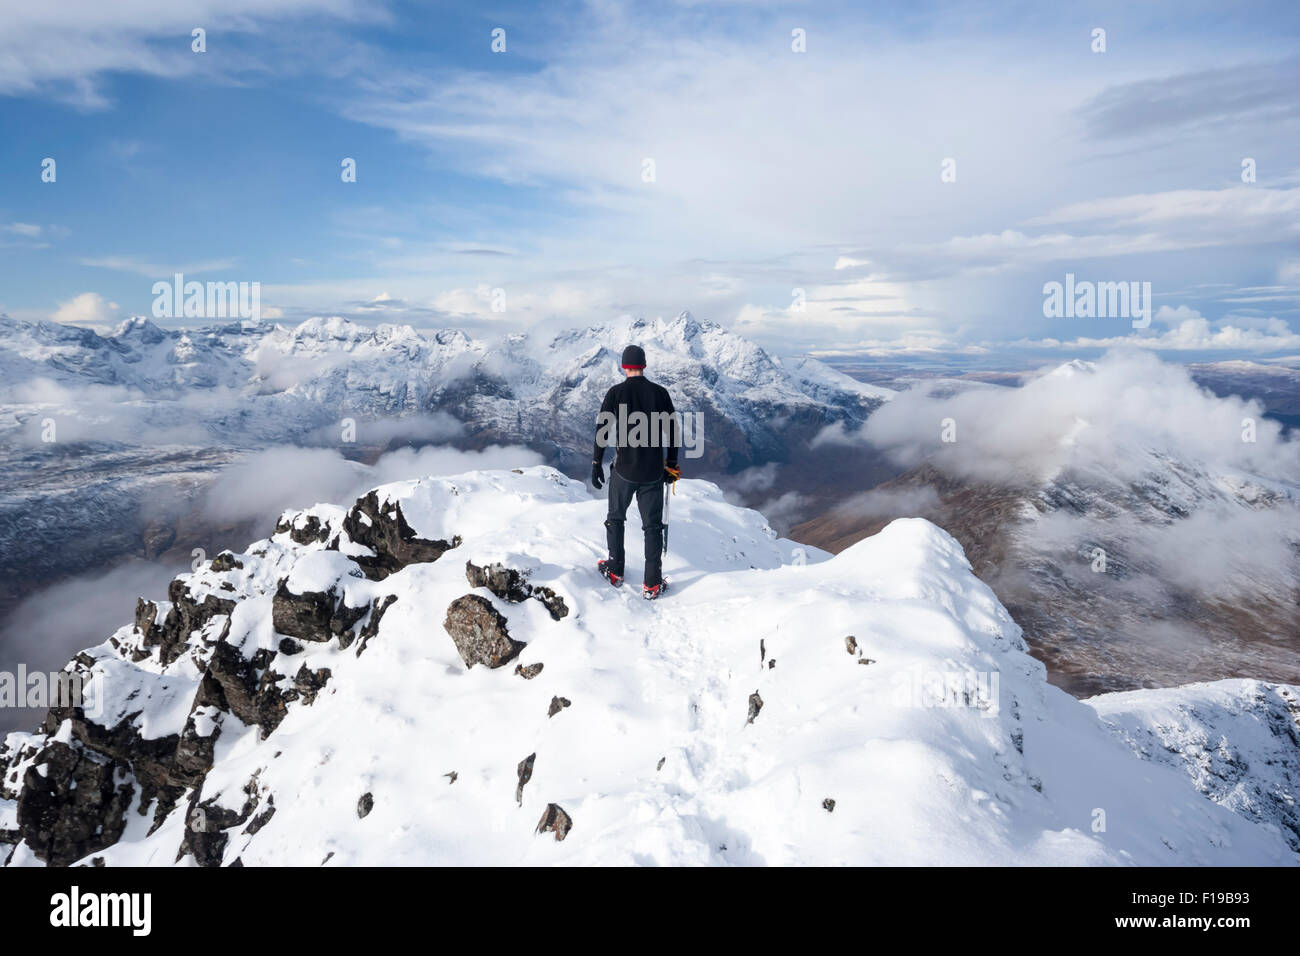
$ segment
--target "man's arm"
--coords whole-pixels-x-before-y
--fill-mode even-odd
[[[593,464],[602,465],[605,451],[602,439],[603,427],[608,415],[613,413],[614,405],[614,390],[612,387],[607,393],[603,401],[597,419],[593,455]]]
[[[682,442],[681,426],[670,396],[665,388],[663,394],[669,416],[669,439],[666,451],[666,465],[675,469],[678,467],[679,450]]]

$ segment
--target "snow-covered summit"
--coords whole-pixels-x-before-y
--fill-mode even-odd
[[[604,503],[550,467],[386,484],[346,507],[323,504],[282,516],[274,535],[172,582],[166,601],[141,601],[135,620],[68,666],[93,678],[90,711],[54,710],[39,734],[11,734],[0,752],[0,840],[14,844],[8,863],[323,865],[456,863],[865,864],[881,863],[1140,864],[1297,863],[1281,835],[1197,791],[1184,769],[1134,752],[1089,706],[1048,685],[1006,610],[974,575],[956,540],[923,519],[900,520],[834,557],[778,538],[759,514],[727,504],[711,483],[685,480],[672,500],[668,596],[652,604],[631,588],[611,589],[593,570],[603,548]]]

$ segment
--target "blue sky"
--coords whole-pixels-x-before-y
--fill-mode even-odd
[[[483,332],[691,310],[779,349],[907,357],[1082,353],[1134,339],[1174,357],[1300,355],[1300,8],[1294,3],[934,4],[598,3],[521,4],[361,3],[339,0],[137,0],[126,5],[69,0],[43,8],[0,0],[0,313],[104,326],[151,309],[153,283],[182,270],[188,279],[261,282],[264,315],[287,323],[318,314]],[[1151,282],[1155,310],[1151,328],[1135,332],[1126,318],[1046,318],[1042,286],[1069,273],[1083,280]],[[342,158],[357,160],[357,183],[340,181]],[[40,182],[42,158],[57,160],[57,182]],[[190,51],[193,28],[207,30],[207,53]],[[506,52],[491,51],[493,28],[506,30]],[[1241,182],[1242,159],[1255,160],[1256,182]],[[793,29],[806,31],[806,53],[791,50]],[[1106,52],[1093,52],[1093,29],[1106,30]],[[943,160],[955,160],[956,181],[941,181]]]

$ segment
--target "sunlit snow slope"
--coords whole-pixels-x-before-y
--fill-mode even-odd
[[[55,710],[40,734],[11,734],[0,754],[0,837],[13,845],[9,863],[252,864],[1294,864],[1298,859],[1279,832],[1204,796],[1181,767],[1136,754],[1093,708],[1048,685],[1014,623],[947,534],[922,519],[899,520],[834,557],[778,539],[759,514],[726,504],[713,484],[683,480],[671,504],[670,593],[657,603],[641,599],[638,521],[629,516],[630,586],[613,590],[593,570],[603,551],[604,502],[553,469],[541,467],[390,484],[349,507],[321,505],[283,518],[275,535],[174,582],[167,602],[142,602],[136,621],[69,666],[103,678],[99,717]],[[472,651],[505,647],[503,666],[467,666],[451,631]]]

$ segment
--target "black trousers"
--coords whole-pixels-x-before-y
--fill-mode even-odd
[[[643,483],[631,482],[621,477],[615,469],[611,468],[608,484],[608,513],[606,521],[608,553],[613,573],[623,576],[624,570],[624,534],[625,516],[635,494],[644,532],[645,563],[644,583],[652,587],[661,583],[661,561],[663,545],[663,519],[664,486],[661,479]]]

